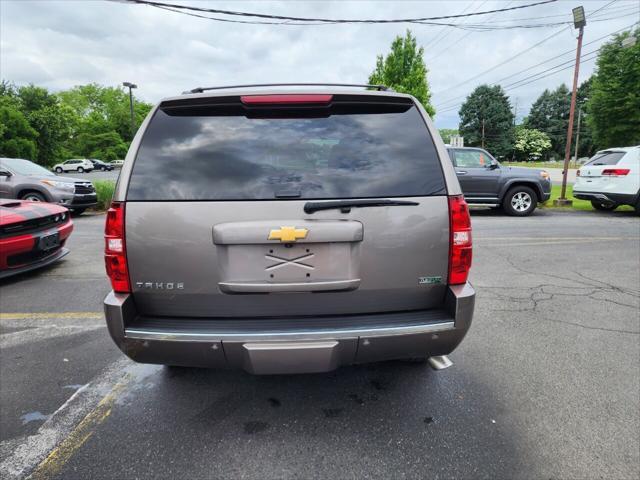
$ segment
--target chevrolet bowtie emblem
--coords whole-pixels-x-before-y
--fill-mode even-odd
[[[283,243],[289,243],[297,241],[297,240],[306,238],[308,231],[306,228],[296,228],[293,226],[281,226],[280,229],[271,230],[269,235],[268,240],[278,240]]]

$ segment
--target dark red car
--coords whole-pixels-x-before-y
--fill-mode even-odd
[[[69,212],[66,208],[59,205],[47,203],[5,199],[0,199],[0,279],[47,265],[56,261],[69,253],[68,249],[64,248],[65,243],[74,228]]]

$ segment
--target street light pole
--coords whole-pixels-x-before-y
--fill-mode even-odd
[[[555,205],[564,206],[568,206],[572,205],[572,201],[566,198],[566,193],[567,177],[570,159],[571,149],[571,144],[573,132],[573,124],[575,109],[581,52],[584,27],[586,24],[586,19],[583,6],[573,8],[574,27],[579,29],[578,43],[577,45],[572,94],[571,101],[565,153],[561,194],[559,198],[553,202]]]
[[[124,86],[129,88],[130,106],[131,129],[131,138],[133,139],[136,130],[135,127],[134,110],[133,106],[133,102],[132,89],[137,88],[137,85],[129,82],[123,82],[123,86]]]

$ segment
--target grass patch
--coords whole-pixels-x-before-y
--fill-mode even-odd
[[[560,197],[561,189],[561,185],[553,185],[552,187],[550,200],[541,205],[544,208],[551,208],[571,210],[596,211],[592,206],[590,201],[586,200],[577,199],[573,197],[573,193],[572,191],[573,187],[571,184],[567,184],[566,197],[574,202],[573,203],[572,207],[557,207],[552,204],[554,200]],[[620,206],[614,211],[633,211],[633,207],[624,205],[626,206]]]
[[[93,182],[96,189],[98,205],[93,208],[100,211],[108,209],[114,193],[115,187],[115,182],[108,180],[101,180]]]
[[[501,162],[502,165],[518,167],[541,168],[557,168],[561,169],[564,168],[564,162],[559,162]],[[577,167],[571,161],[568,168],[574,169]]]

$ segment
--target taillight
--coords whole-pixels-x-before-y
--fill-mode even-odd
[[[124,227],[125,213],[125,204],[118,202],[112,202],[107,214],[105,229],[105,263],[107,275],[110,279],[113,290],[118,293],[130,293],[131,291],[127,264]]]
[[[241,103],[248,105],[272,105],[285,104],[289,105],[294,104],[316,104],[325,105],[331,102],[333,95],[329,94],[274,94],[270,95],[259,95],[241,96]]]
[[[448,283],[451,285],[464,284],[467,280],[472,261],[472,237],[470,216],[468,206],[462,195],[449,197],[450,233],[449,266]]]
[[[613,169],[605,169],[602,171],[602,175],[611,176],[626,176],[630,171],[630,169],[615,168]]]

